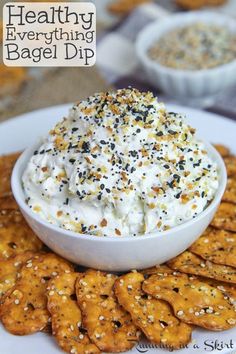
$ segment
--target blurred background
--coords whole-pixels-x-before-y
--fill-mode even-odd
[[[77,101],[95,92],[116,88],[131,86],[144,90],[151,90],[162,100],[169,102],[183,104],[222,114],[229,118],[236,119],[236,0],[94,0],[97,10],[97,60],[96,65],[90,68],[7,68],[1,61],[0,68],[0,122],[22,113],[49,106]],[[165,62],[160,66],[158,62],[158,55],[164,55],[158,52],[151,58],[147,52],[153,45],[163,49],[163,43],[158,46],[158,41],[155,37],[168,23],[176,23],[170,36],[177,36],[172,47],[165,54],[168,58],[172,58],[173,67],[169,69]],[[201,14],[205,14],[204,21],[208,26],[207,30],[201,29],[199,45],[199,35],[178,33],[178,28],[183,27],[181,18],[175,22],[176,15],[180,15],[185,17],[194,15],[195,20],[190,20],[188,27],[192,28],[197,15],[201,23]],[[217,61],[216,67],[206,66],[206,53],[200,58],[203,66],[192,68],[184,67],[185,49],[189,53],[189,43],[184,42],[186,36],[186,42],[191,35],[192,53],[202,55],[202,51],[207,51],[207,55]],[[148,34],[147,27],[154,23],[158,27]],[[218,33],[212,34],[211,26],[217,26]],[[224,59],[226,50],[230,57],[225,64]],[[148,58],[142,60],[140,51]],[[164,43],[169,39],[163,34]],[[145,50],[147,41],[150,48]],[[2,6],[7,1],[0,1]],[[181,62],[182,68],[177,67]],[[181,59],[178,52],[181,51]],[[198,47],[204,45],[203,49]],[[140,38],[143,32],[142,41]]]

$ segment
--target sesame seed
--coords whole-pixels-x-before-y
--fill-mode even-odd
[[[154,316],[150,315],[148,315],[148,321],[152,323],[154,322]]]
[[[213,309],[208,308],[207,310],[206,308],[206,313],[209,313],[210,314],[214,312]]]

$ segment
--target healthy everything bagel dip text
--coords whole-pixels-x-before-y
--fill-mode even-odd
[[[217,166],[207,154],[204,144],[196,139],[194,129],[186,124],[182,115],[167,111],[163,103],[159,103],[156,97],[149,92],[142,93],[135,89],[123,89],[115,92],[99,93],[76,105],[70,111],[69,116],[57,124],[31,158],[23,175],[23,184],[28,204],[32,210],[51,223],[72,231],[99,236],[133,236],[146,234],[156,231],[163,231],[185,222],[203,211],[213,198],[218,185]]]

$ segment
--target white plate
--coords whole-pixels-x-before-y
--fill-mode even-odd
[[[0,154],[8,153],[21,150],[34,143],[36,139],[44,135],[59,120],[64,116],[67,115],[68,109],[72,105],[62,105],[28,113],[0,124]],[[193,127],[197,128],[198,135],[211,142],[227,144],[235,154],[236,152],[236,123],[225,118],[206,112],[175,105],[168,105],[169,111],[181,112],[186,114],[187,120]],[[42,333],[38,333],[33,335],[20,337],[9,334],[0,326],[0,354],[58,354],[62,353],[51,336]],[[236,329],[222,332],[212,332],[198,329],[193,331],[193,341],[187,348],[177,351],[178,354],[200,354],[207,353],[236,354]],[[149,353],[164,354],[172,350],[164,350],[147,343],[141,342],[129,354]]]

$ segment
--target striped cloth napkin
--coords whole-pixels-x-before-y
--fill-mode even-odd
[[[121,22],[101,35],[98,41],[97,50],[97,65],[105,79],[116,88],[121,88],[129,86],[135,87],[141,90],[152,90],[160,99],[170,103],[178,103],[171,101],[149,83],[147,77],[139,64],[135,54],[134,44],[139,31],[146,25],[155,20],[164,18],[166,16],[171,16],[171,13],[162,7],[155,4],[146,4],[139,7]],[[212,105],[204,108],[205,110],[219,114],[232,119],[236,121],[236,73],[235,76],[235,86],[226,91],[219,94]]]

